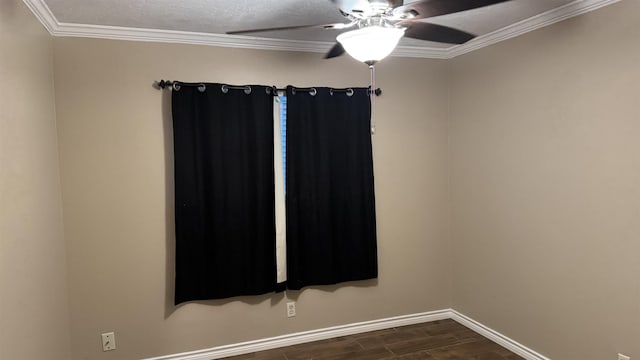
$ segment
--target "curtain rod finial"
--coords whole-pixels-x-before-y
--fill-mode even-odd
[[[369,94],[376,94],[374,95],[379,96],[383,93],[382,92],[381,88],[376,88],[375,90],[371,90],[371,87],[369,87]]]
[[[173,84],[172,83],[171,81],[159,80],[161,81],[157,81],[154,83],[154,87],[164,89],[167,87],[169,87]]]

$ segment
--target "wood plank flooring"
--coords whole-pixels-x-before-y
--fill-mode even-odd
[[[417,360],[421,359],[436,360],[525,360],[519,356],[452,320],[443,320],[432,322],[348,336],[276,349],[228,358],[227,360],[368,360]]]

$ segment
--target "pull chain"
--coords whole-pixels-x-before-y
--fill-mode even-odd
[[[374,113],[375,115],[374,107],[376,94],[375,91],[375,68],[373,63],[371,63],[370,65],[369,63],[370,75],[370,98],[371,108],[370,123],[370,127],[371,135],[375,135],[375,122]]]

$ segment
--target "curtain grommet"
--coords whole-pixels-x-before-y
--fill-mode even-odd
[[[202,84],[199,84],[197,88],[199,92],[204,93],[206,90],[206,85],[204,83],[200,83]]]
[[[309,94],[312,96],[314,96],[318,93],[317,92],[316,88],[314,88],[312,87],[310,91],[309,90]]]
[[[329,91],[331,96],[335,95],[334,94],[334,92],[343,92],[348,96],[350,97],[354,95],[355,91],[351,88],[343,89],[336,89],[330,88]]]
[[[173,90],[178,91],[180,91],[181,87],[179,83],[178,82],[174,82],[172,85]]]
[[[244,93],[248,95],[251,94],[252,91],[251,86],[246,86],[243,91],[244,91]]]

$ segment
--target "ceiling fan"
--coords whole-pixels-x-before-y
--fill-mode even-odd
[[[338,34],[336,43],[324,57],[328,59],[339,56],[347,52],[356,59],[371,65],[390,54],[402,37],[452,44],[462,44],[474,38],[473,34],[446,26],[421,21],[432,17],[474,9],[508,1],[510,0],[420,0],[404,4],[404,0],[331,0],[338,8],[340,12],[349,22],[344,23],[301,25],[231,31],[226,34],[243,34],[279,30],[292,30],[308,28],[335,29],[333,30],[356,29]]]

